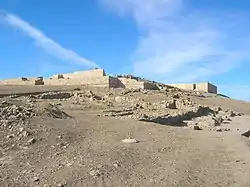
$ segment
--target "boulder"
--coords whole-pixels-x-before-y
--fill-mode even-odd
[[[176,105],[176,101],[174,100],[168,100],[170,101],[166,101],[164,104],[165,107],[169,109],[177,109]]]

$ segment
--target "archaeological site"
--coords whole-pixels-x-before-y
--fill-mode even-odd
[[[158,89],[158,84],[153,81],[147,81],[138,77],[135,77],[131,75],[113,77],[106,74],[104,69],[99,69],[95,69],[86,71],[80,71],[71,73],[63,74],[56,74],[49,78],[37,77],[36,78],[30,77],[31,78],[23,77],[14,79],[0,80],[0,85],[88,85],[98,87],[116,88],[120,88],[139,89],[137,88],[153,90]],[[187,90],[191,90],[217,94],[217,87],[208,82],[204,83],[188,84],[168,84],[168,85],[181,89]]]
[[[70,73],[57,74],[50,77],[24,77],[2,80],[0,82],[0,187],[81,187],[85,186],[98,187],[195,187],[249,187],[250,181],[250,146],[250,103],[231,99],[218,94],[217,87],[209,82],[182,84],[164,84],[131,75],[108,76],[103,69],[95,69]]]

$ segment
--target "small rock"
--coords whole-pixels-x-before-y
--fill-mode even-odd
[[[193,130],[204,130],[198,126],[199,125],[194,125],[193,128]]]
[[[7,137],[8,139],[13,138],[14,138],[14,135],[12,133],[11,135],[7,135]]]
[[[31,133],[27,131],[23,131],[21,134],[21,136],[26,137],[30,136],[31,134]]]
[[[165,107],[171,109],[177,109],[176,105],[176,101],[174,100],[169,100],[171,101],[167,101],[165,104]]]
[[[62,139],[62,136],[60,135],[56,137],[59,139]]]
[[[120,96],[116,96],[115,99],[116,102],[121,102],[125,99],[124,98]]]
[[[131,139],[130,138],[122,140],[123,143],[131,144],[134,143],[138,143],[139,141],[135,139]]]
[[[89,173],[92,177],[97,178],[95,177],[100,177],[101,176],[101,172],[98,170],[94,169],[89,172]]]
[[[19,127],[19,132],[23,132],[24,130],[24,128],[22,126],[20,129]]]
[[[115,167],[119,167],[120,165],[121,164],[117,161],[112,165]]]
[[[174,94],[172,97],[177,99],[180,98],[179,94]]]
[[[57,187],[66,187],[66,184],[58,184]]]
[[[216,132],[222,132],[222,128],[217,126],[215,129]]]
[[[236,113],[232,111],[228,111],[229,118],[230,117],[235,117],[236,115]]]
[[[38,177],[34,177],[33,180],[33,182],[38,182],[40,179]]]
[[[27,141],[29,142],[26,142],[30,145],[35,143],[36,141],[37,140],[33,138]]]

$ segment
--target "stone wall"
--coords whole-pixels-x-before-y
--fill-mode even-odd
[[[124,86],[125,88],[132,89],[144,89],[144,83],[142,82],[137,81],[137,80],[126,78],[119,78],[119,79]]]
[[[101,77],[83,77],[73,78],[55,79],[44,79],[45,85],[88,85],[102,87],[109,87],[109,76],[105,76]]]
[[[144,88],[142,89],[154,90],[158,90],[159,89],[157,85],[153,83],[148,82],[144,82]]]
[[[209,93],[213,93],[217,94],[218,93],[217,88],[216,86],[210,83],[208,83],[208,91]]]
[[[196,84],[196,90],[199,91],[204,91],[209,93],[213,93],[217,94],[217,87],[214,85],[208,82],[204,83],[200,83]]]
[[[118,79],[119,78],[109,76],[109,87],[112,88],[125,88],[124,84]]]
[[[84,71],[80,71],[72,73],[62,74],[58,74],[54,75],[50,78],[43,79],[44,83],[44,85],[86,85],[98,87],[120,88],[137,89],[158,89],[157,85],[153,83],[140,81],[134,79],[128,78],[120,78],[108,76],[107,77],[105,71],[102,69],[93,69],[95,70]],[[0,86],[1,84],[14,85],[35,85],[35,80],[38,78],[19,78],[15,79],[4,80],[0,81]]]
[[[189,90],[194,90],[204,92],[213,93],[217,93],[217,87],[214,85],[208,82],[204,82],[206,83],[194,83],[196,84],[191,83],[185,84],[186,83],[182,84],[168,84],[171,86],[176,87],[180,89]]]
[[[35,80],[38,78],[26,78],[29,80],[22,80],[22,78],[16,78],[14,79],[0,80],[0,85],[35,85]]]
[[[63,74],[64,78],[69,78],[73,79],[74,78],[79,79],[77,78],[92,77],[101,77],[106,76],[106,74],[104,70],[105,69],[92,69],[94,70],[82,71],[75,72],[73,73]]]
[[[109,87],[110,76],[106,76],[104,69],[92,69],[94,70],[82,71],[78,71],[78,72],[62,74],[63,76],[63,78],[58,79],[58,73],[57,75],[53,75],[50,79],[46,79],[45,81],[45,85],[89,85],[97,87]]]
[[[176,88],[187,90],[194,90],[195,86],[195,84],[191,83],[186,83],[188,84],[183,83],[185,84],[169,84],[169,86],[178,87]]]
[[[130,89],[147,89],[154,90],[158,89],[157,85],[153,83],[148,82],[138,81],[133,79],[127,78],[119,78],[119,79],[124,87]]]

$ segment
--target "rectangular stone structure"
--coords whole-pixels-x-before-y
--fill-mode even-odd
[[[202,91],[204,92],[217,94],[217,87],[214,85],[208,82],[204,82],[206,83],[197,83],[196,85],[196,89],[194,90],[198,91]]]

